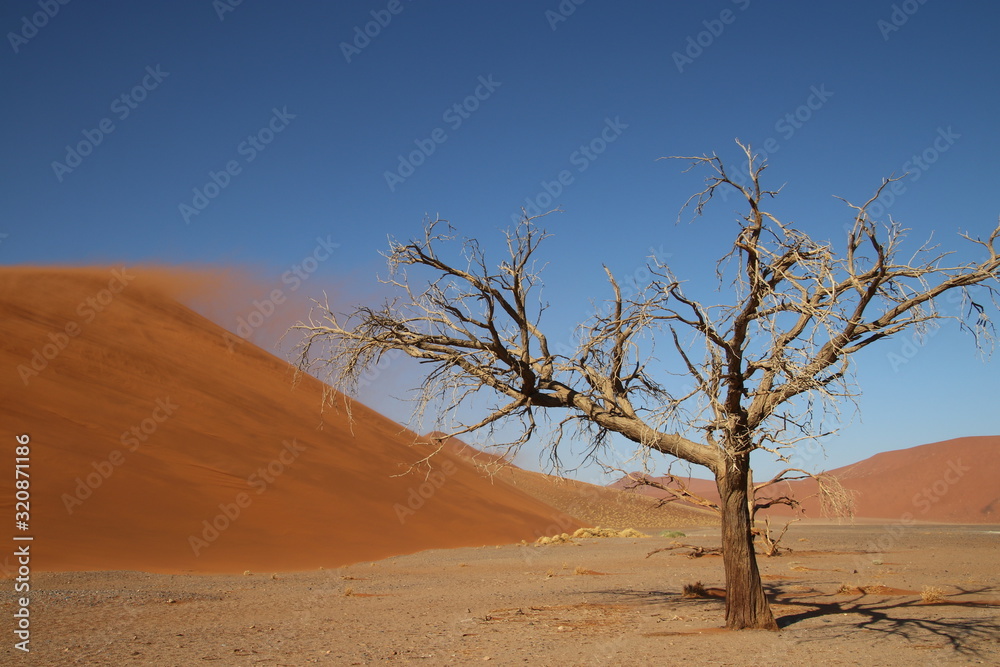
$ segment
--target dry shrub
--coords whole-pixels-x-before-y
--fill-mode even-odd
[[[628,538],[645,538],[649,536],[636,530],[631,528],[627,528],[619,532],[619,537]]]
[[[840,586],[841,587],[837,590],[837,594],[842,595],[849,595],[856,594],[859,590],[858,588],[845,583]]]
[[[682,597],[687,598],[701,598],[708,597],[708,593],[700,581],[698,581],[692,584],[683,584]]]
[[[347,587],[344,589],[343,596],[346,597],[350,597],[354,595],[354,591],[352,587]]]
[[[592,528],[582,528],[575,531],[572,537],[577,538],[613,538],[617,537],[632,538],[643,538],[649,536],[631,528],[627,528],[620,531],[614,529],[596,527]]]
[[[874,584],[861,587],[861,590],[866,594],[881,594],[886,592],[887,590],[885,586],[881,584]]]
[[[543,545],[573,543],[573,539],[586,538],[613,538],[617,537],[628,538],[644,538],[649,536],[629,527],[621,531],[613,529],[596,527],[592,528],[582,528],[578,529],[571,535],[565,533],[559,534],[549,537],[544,536],[537,539],[535,545]]]
[[[945,590],[935,586],[924,586],[921,595],[922,601],[926,603],[934,603],[942,601]]]

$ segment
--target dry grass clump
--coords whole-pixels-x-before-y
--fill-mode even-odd
[[[843,583],[837,591],[838,595],[883,595],[890,594],[891,589],[880,583],[871,584],[860,586],[853,586]]]
[[[692,584],[684,584],[682,590],[682,597],[687,598],[700,598],[709,597],[708,591],[703,587],[702,582],[698,581]]]
[[[611,538],[615,537],[634,538],[643,538],[648,536],[632,528],[628,528],[620,531],[613,529],[596,527],[592,528],[581,528],[574,532],[573,538]]]
[[[355,594],[354,593],[353,587],[345,587],[343,594],[344,597],[351,597]]]
[[[926,603],[934,603],[942,601],[945,591],[937,586],[924,586],[921,595],[921,600]]]
[[[881,584],[874,584],[861,587],[861,590],[866,594],[882,594],[887,592],[887,588]]]
[[[551,537],[541,537],[536,540],[535,545],[543,545],[573,543],[573,539],[586,538],[644,538],[649,536],[634,529],[628,528],[619,531],[614,529],[596,527],[592,528],[581,528],[577,530],[571,535],[567,533],[558,534]]]
[[[619,537],[628,538],[646,538],[650,536],[631,528],[627,528],[619,532]]]

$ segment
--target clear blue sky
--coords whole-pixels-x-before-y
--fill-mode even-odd
[[[556,328],[582,319],[603,289],[602,262],[621,276],[638,275],[650,248],[671,260],[678,275],[711,289],[713,262],[725,248],[735,209],[716,205],[709,220],[675,226],[678,208],[702,181],[660,155],[713,153],[736,159],[735,137],[771,149],[770,183],[786,187],[774,209],[817,235],[837,238],[849,212],[833,195],[862,202],[885,176],[908,169],[916,173],[887,211],[922,239],[933,231],[944,247],[961,247],[955,232],[991,229],[998,216],[1000,134],[997,127],[1000,5],[992,2],[767,2],[756,0],[697,2],[524,1],[272,2],[249,0],[101,3],[10,0],[0,8],[3,139],[0,262],[7,264],[167,263],[254,267],[263,285],[292,290],[280,277],[313,253],[319,237],[338,245],[294,295],[300,301],[328,286],[370,296],[387,237],[417,234],[424,214],[439,214],[491,247],[521,205],[547,205],[545,186],[567,171],[551,203],[566,212],[549,219],[547,288]],[[836,467],[875,453],[963,435],[1000,433],[994,409],[997,386],[992,365],[978,361],[968,340],[949,324],[903,365],[889,363],[904,341],[892,341],[862,357],[862,415],[810,467]],[[409,409],[384,397],[399,390],[375,383],[364,399],[402,420]],[[273,316],[280,330],[295,322],[301,309],[287,308]],[[399,161],[424,147],[412,175]],[[911,162],[925,152],[932,164]]]

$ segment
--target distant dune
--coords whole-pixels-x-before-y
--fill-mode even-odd
[[[368,408],[355,404],[353,427],[342,409],[320,411],[323,384],[308,376],[294,384],[292,368],[283,361],[235,337],[170,297],[176,285],[191,285],[190,275],[105,269],[0,268],[0,387],[3,403],[0,420],[10,472],[16,434],[30,435],[30,526],[36,570],[128,569],[164,572],[226,572],[289,570],[336,566],[427,549],[518,542],[551,531],[555,525],[577,528],[580,523],[502,481],[485,479],[462,457],[445,451],[434,458],[434,473],[392,477],[426,454],[426,448],[411,446],[417,436]],[[0,497],[0,515],[14,523],[13,475],[6,474]]]
[[[908,516],[917,521],[956,523],[1000,523],[1000,435],[962,438],[880,453],[852,465],[828,471],[840,480],[844,487],[854,492],[857,517],[896,521]],[[816,482],[803,480],[770,487],[770,495],[784,494],[790,490],[796,498],[805,499],[803,505],[809,517],[821,517],[818,500],[809,497],[816,493]],[[714,500],[719,499],[713,481],[690,479],[690,489]],[[647,486],[638,488],[635,492],[660,498],[665,493]],[[628,486],[623,479],[611,485],[617,488]],[[781,507],[775,514],[789,514]]]

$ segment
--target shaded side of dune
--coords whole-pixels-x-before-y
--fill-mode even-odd
[[[126,569],[166,572],[231,572],[329,567],[427,549],[515,542],[533,537],[556,523],[577,527],[579,522],[514,488],[484,478],[461,457],[444,451],[433,458],[433,469],[396,477],[428,451],[412,444],[417,436],[368,408],[355,404],[353,425],[343,409],[320,411],[323,385],[309,376],[296,378],[289,364],[235,337],[171,298],[162,276],[146,279],[139,270],[6,268],[0,271],[0,389],[4,400],[0,429],[13,446],[16,433],[31,436],[31,524],[35,567],[43,570]],[[13,484],[2,486],[0,513],[13,517]]]

